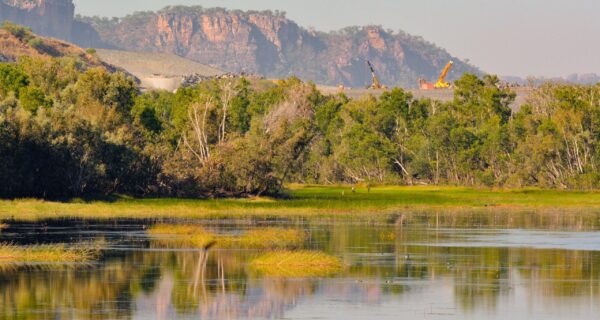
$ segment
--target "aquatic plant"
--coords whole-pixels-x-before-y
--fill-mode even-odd
[[[201,248],[208,249],[216,244],[216,239],[215,235],[207,231],[201,225],[176,225],[163,224],[159,225],[156,225],[148,229],[148,233],[156,237],[160,237],[161,245],[171,247],[171,246],[178,247],[188,246],[196,248]]]
[[[342,268],[342,263],[339,258],[317,251],[274,251],[262,255],[252,261],[250,265],[253,270],[263,275],[278,277],[314,277],[327,276],[339,272]]]
[[[48,264],[83,263],[90,262],[96,259],[99,255],[99,247],[91,245],[81,246],[69,248],[65,245],[47,245],[25,246],[21,246],[10,244],[0,244],[0,265],[22,265],[35,264],[39,265]]]
[[[218,247],[225,248],[237,248],[260,249],[291,249],[300,248],[303,244],[305,239],[305,235],[303,231],[294,229],[270,228],[262,228],[258,229],[250,230],[238,237],[228,236],[224,236],[219,239]]]
[[[163,243],[172,246],[192,246],[196,248],[206,248],[214,246],[221,248],[267,249],[291,249],[300,248],[304,242],[305,236],[304,232],[300,230],[277,228],[262,228],[250,230],[238,236],[228,235],[220,235],[207,231],[201,225],[157,225],[149,228],[148,233],[156,237],[160,237]]]

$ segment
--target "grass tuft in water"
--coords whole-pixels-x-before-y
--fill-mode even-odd
[[[8,225],[6,224],[0,223],[0,232],[4,229],[8,228]]]
[[[253,260],[250,265],[253,270],[263,275],[278,277],[316,277],[327,276],[335,273],[341,271],[342,265],[340,259],[318,251],[273,251],[265,254]]]
[[[88,247],[68,248],[64,245],[48,245],[26,246],[20,246],[9,244],[0,244],[0,265],[20,265],[37,264],[41,265],[45,264],[68,263],[83,263],[90,262],[98,258],[100,252],[99,247]]]
[[[302,230],[275,228],[262,228],[248,231],[240,237],[234,237],[228,236],[220,238],[218,246],[222,248],[235,248],[258,249],[294,249],[302,247],[305,239],[305,234]]]
[[[170,247],[172,246],[177,247],[191,246],[191,247],[208,249],[216,244],[216,236],[210,232],[205,230],[202,226],[196,225],[173,225],[163,224],[161,225],[156,225],[147,230],[149,234],[155,237],[161,237],[161,244],[165,244]],[[170,237],[165,240],[164,236]]]
[[[234,236],[218,235],[205,230],[202,226],[196,225],[157,225],[148,229],[148,233],[156,237],[161,237],[163,242],[171,242],[171,245],[178,245],[183,246],[190,245],[197,248],[208,248],[214,246],[221,248],[252,249],[292,249],[299,248],[303,245],[305,238],[304,232],[300,230],[275,228],[263,228],[248,231],[240,236]],[[165,236],[175,236],[168,239],[162,238]]]

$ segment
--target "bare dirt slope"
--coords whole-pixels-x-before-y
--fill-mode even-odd
[[[221,70],[180,57],[176,55],[164,53],[137,52],[116,50],[98,49],[97,53],[100,59],[125,70],[134,75],[141,80],[142,87],[146,89],[161,89],[171,91],[176,90],[180,85],[184,76],[192,74],[198,74],[204,76],[214,76],[224,74]]]

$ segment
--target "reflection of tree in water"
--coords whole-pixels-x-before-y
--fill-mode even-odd
[[[453,285],[454,296],[458,306],[464,310],[483,309],[492,311],[497,307],[500,297],[514,293],[515,286],[524,284],[527,295],[551,302],[558,297],[581,297],[600,292],[600,252],[525,248],[481,247],[445,247],[444,243],[452,240],[447,233],[436,231],[435,227],[456,229],[462,226],[470,227],[474,225],[488,227],[496,225],[551,230],[585,230],[594,229],[598,222],[598,215],[583,213],[579,215],[567,216],[548,213],[482,215],[475,213],[464,214],[416,215],[404,218],[403,222],[391,227],[370,228],[359,224],[339,224],[326,229],[322,228],[312,238],[322,240],[325,250],[342,255],[346,263],[350,264],[346,276],[378,280],[384,294],[398,295],[407,293],[416,287],[405,283],[416,280],[423,281],[449,279]],[[383,254],[390,251],[395,253],[391,256]]]
[[[502,210],[491,205],[488,209],[481,209],[475,210],[468,207],[462,210],[446,211],[432,213],[428,212],[403,213],[397,215],[392,219],[398,227],[407,226],[423,226],[445,228],[465,228],[472,227],[524,229],[531,230],[541,229],[546,230],[566,230],[575,231],[598,230],[600,226],[599,213],[589,210],[573,208],[571,213],[564,209],[554,211],[549,209],[538,211],[533,209],[511,210]]]
[[[315,290],[313,280],[295,280],[260,278],[248,278],[243,267],[244,263],[239,256],[225,252],[213,251],[201,251],[196,254],[183,253],[177,255],[177,264],[169,267],[162,279],[158,291],[162,288],[172,288],[170,295],[158,295],[163,299],[169,299],[178,313],[184,315],[193,315],[197,313],[203,317],[213,319],[258,317],[271,318],[283,317],[285,311],[293,307],[300,297],[309,296],[313,294]],[[165,301],[157,301],[157,305],[164,305]]]
[[[134,253],[125,256],[108,260],[105,265],[97,268],[93,267],[54,269],[20,269],[0,272],[0,319],[49,319],[54,318],[111,319],[127,318],[131,317],[131,298],[141,292],[153,289],[140,284],[154,282],[153,269],[133,262],[145,259],[143,253]]]

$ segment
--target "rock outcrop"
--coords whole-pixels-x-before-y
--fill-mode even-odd
[[[449,59],[455,61],[454,70],[449,74],[450,81],[466,72],[479,73],[478,69],[453,57],[445,51],[419,38],[400,32],[391,32],[377,26],[347,28],[337,32],[325,33],[306,30],[279,13],[230,11],[223,9],[205,9],[198,7],[169,7],[157,12],[146,12],[132,15],[119,20],[87,19],[100,34],[103,41],[121,49],[172,53],[228,71],[258,73],[275,78],[287,77],[293,75],[322,84],[362,87],[372,80],[365,60],[371,60],[382,80],[386,85],[416,86],[419,77],[435,80]]]
[[[456,61],[448,80],[452,80],[467,72],[479,73],[478,69],[453,57],[445,51],[419,38],[400,32],[391,32],[377,26],[353,27],[330,33],[312,31],[301,27],[278,12],[230,11],[223,9],[206,9],[199,7],[169,7],[157,12],[142,12],[119,19],[82,18],[78,20],[74,18],[74,6],[72,0],[0,0],[0,20],[8,20],[31,27],[35,33],[68,41],[81,47],[116,48],[133,51],[162,52],[171,53],[230,72],[258,73],[271,78],[282,78],[294,75],[321,84],[361,87],[370,83],[372,77],[365,61],[370,60],[375,67],[381,81],[385,84],[415,87],[419,78],[435,80],[443,67],[450,60]]]
[[[43,36],[52,37],[74,43],[82,47],[86,47],[103,46],[97,33],[89,24],[74,20],[74,13],[75,7],[72,0],[0,0],[0,21],[8,20],[15,23],[31,27],[34,32]]]

